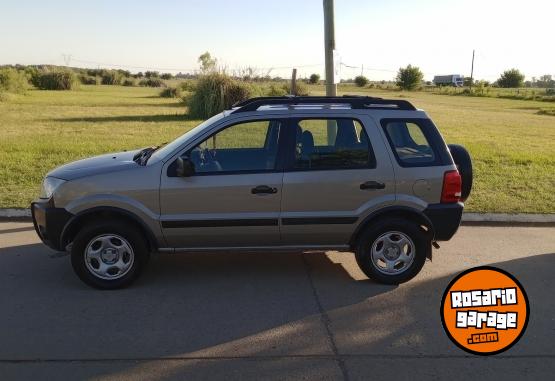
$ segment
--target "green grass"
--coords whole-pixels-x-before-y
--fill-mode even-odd
[[[51,169],[63,163],[92,155],[154,145],[171,140],[199,123],[185,119],[185,109],[177,99],[158,98],[159,88],[149,88],[110,86],[94,86],[83,86],[77,91],[30,91],[27,96],[10,97],[8,101],[0,102],[0,207],[26,207],[38,194],[42,177]]]
[[[51,169],[66,162],[92,155],[154,145],[173,139],[199,123],[186,117],[184,107],[179,100],[157,97],[160,89],[95,85],[83,86],[78,91],[31,91],[25,96],[11,96],[0,104],[0,207],[26,207],[38,193],[42,176]],[[475,185],[467,206],[469,211],[554,213],[555,207],[555,117],[537,113],[546,106],[545,102],[525,101],[491,98],[445,96],[421,92],[396,92],[372,89],[362,89],[351,86],[340,86],[340,93],[362,94],[386,97],[402,97],[410,100],[418,107],[426,110],[438,126],[448,143],[461,143],[470,150],[475,166]],[[310,86],[311,95],[323,94],[323,86]]]
[[[472,157],[475,171],[475,180],[472,193],[466,205],[466,211],[483,212],[508,212],[555,213],[555,118],[549,115],[542,115],[537,112],[545,107],[545,102],[493,98],[444,96],[422,92],[398,92],[370,89],[362,89],[352,86],[339,86],[339,92],[343,94],[355,94],[408,99],[417,107],[426,111],[438,127],[447,143],[463,144],[469,151]],[[323,93],[323,89],[314,87],[311,92],[315,95]]]

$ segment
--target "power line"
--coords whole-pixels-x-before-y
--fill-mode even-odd
[[[196,73],[200,69],[196,68],[160,67],[150,66],[132,65],[113,63],[102,62],[77,58],[74,57],[70,54],[62,54],[61,56],[66,66],[69,66],[70,62],[74,62],[98,66],[122,68],[125,69],[130,69],[154,71],[166,71],[190,73]],[[272,71],[279,70],[290,70],[294,68],[300,69],[307,68],[324,67],[324,63],[311,63],[313,64],[291,65],[284,65],[260,67],[249,65],[244,66],[259,71],[266,71],[268,76]],[[351,65],[344,62],[340,62],[341,66],[353,70],[357,69],[361,70],[361,73],[370,72],[398,73],[398,70],[387,69],[383,68],[376,68],[366,64],[358,65]],[[497,78],[497,74],[493,75],[481,75],[482,78]],[[432,76],[436,73],[425,72],[424,74],[428,76]]]
[[[163,71],[172,71],[191,72],[195,72],[199,70],[198,68],[194,69],[188,68],[164,67],[155,67],[149,66],[133,65],[110,63],[79,59],[75,58],[71,58],[73,61],[88,64],[132,69],[137,69]],[[297,68],[305,68],[323,66],[323,64],[319,63],[317,64],[291,65],[287,66],[278,66],[258,67],[250,65],[246,66],[258,70],[283,70]]]
[[[195,69],[173,68],[169,68],[153,67],[134,65],[129,65],[109,63],[78,59],[72,57],[72,60],[78,62],[82,63],[98,65],[103,66],[108,66],[124,68],[133,69],[138,69],[164,71],[179,71],[192,72],[197,71],[200,69]]]

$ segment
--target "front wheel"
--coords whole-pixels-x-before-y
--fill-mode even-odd
[[[385,284],[397,284],[405,282],[416,276],[422,268],[428,254],[431,249],[431,243],[430,239],[417,223],[399,218],[387,218],[367,228],[362,234],[358,242],[355,253],[357,262],[360,268],[369,278]]]
[[[82,281],[93,287],[103,289],[114,289],[126,287],[137,277],[148,259],[148,251],[147,246],[139,231],[132,226],[118,222],[100,222],[84,227],[77,235],[73,243],[71,253],[71,260],[74,271]]]

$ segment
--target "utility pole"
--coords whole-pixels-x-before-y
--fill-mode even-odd
[[[297,70],[295,67],[292,71],[291,87],[290,90],[291,95],[295,96],[297,93],[296,78],[297,74]]]
[[[334,72],[334,62],[335,38],[334,15],[334,0],[323,0],[324,18],[325,55],[326,90],[326,96],[337,96],[337,87],[335,83]],[[327,139],[329,145],[333,145],[335,142],[337,134],[337,127],[336,122],[332,120],[328,120],[327,125]]]
[[[66,67],[69,67],[72,55],[70,54],[62,54],[64,62]]]
[[[472,89],[473,79],[474,60],[475,54],[475,50],[473,50],[472,56],[471,73],[470,86],[470,90]]]
[[[337,96],[337,87],[335,83],[334,72],[334,61],[335,39],[334,16],[334,0],[323,0],[324,15],[325,47],[325,61],[326,83],[326,96]]]

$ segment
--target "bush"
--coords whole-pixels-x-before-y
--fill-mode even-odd
[[[144,74],[145,77],[148,78],[159,78],[159,72],[157,71],[146,71]]]
[[[32,80],[34,86],[42,90],[71,90],[77,88],[79,83],[77,78],[74,72],[65,70],[61,71],[44,72],[37,74]]]
[[[191,92],[195,91],[196,87],[196,85],[194,81],[190,80],[184,80],[184,81],[178,84],[178,86],[182,92]]]
[[[243,82],[239,82],[224,74],[218,73],[210,73],[200,77],[197,84],[196,89],[193,94],[185,99],[187,105],[189,109],[189,115],[195,118],[206,119],[224,110],[229,109],[237,102],[245,100],[253,96],[253,87]]]
[[[117,69],[117,71],[121,76],[122,77],[124,78],[131,77],[131,72],[129,70]]]
[[[28,78],[23,71],[19,71],[12,68],[4,68],[0,70],[0,92],[10,93],[15,94],[24,94],[28,90],[29,86]]]
[[[369,84],[369,79],[362,75],[355,77],[354,80],[355,84],[359,87],[364,87]]]
[[[81,84],[88,85],[97,85],[97,79],[95,76],[83,75],[79,75],[78,77]]]
[[[505,88],[515,88],[522,87],[525,76],[516,69],[511,69],[504,72],[498,80],[497,83],[500,87]]]
[[[288,90],[286,89],[286,85],[280,86],[276,86],[275,84],[271,84],[266,94],[268,96],[284,96],[288,94]]]
[[[302,82],[297,81],[296,86],[296,93],[292,95],[299,96],[307,96],[309,95],[309,91],[307,85]],[[285,94],[283,95],[291,94],[291,86],[290,82],[283,84],[282,88],[285,92]]]
[[[134,79],[132,78],[125,78],[122,83],[123,86],[127,86],[129,87],[136,86],[136,83]]]
[[[546,115],[555,116],[555,109],[540,109],[537,113],[541,115]]]
[[[164,89],[160,92],[159,96],[163,98],[178,98],[182,96],[182,93],[181,88],[177,87],[178,88],[173,87],[169,87]]]
[[[396,83],[401,89],[406,90],[413,90],[420,86],[422,82],[423,78],[423,74],[418,67],[412,66],[410,64],[405,68],[400,68],[397,75],[396,79]]]
[[[166,85],[161,79],[155,78],[146,78],[148,79],[144,79],[139,82],[139,86],[148,87],[166,87]]]
[[[104,85],[120,85],[123,79],[122,75],[119,71],[115,71],[111,70],[109,71],[105,71],[102,76],[101,83]]]
[[[103,69],[87,69],[86,72],[87,75],[89,76],[98,77],[96,76],[101,76],[104,74],[105,70]]]
[[[160,78],[165,80],[169,80],[172,79],[172,74],[168,73],[165,73],[161,74]]]
[[[309,81],[310,84],[318,84],[320,80],[320,75],[315,73],[310,76]]]

